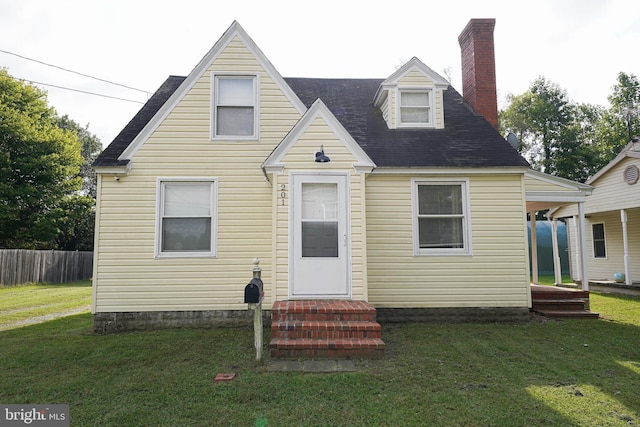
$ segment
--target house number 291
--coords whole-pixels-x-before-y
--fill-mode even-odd
[[[284,206],[285,206],[285,200],[287,195],[286,184],[281,184],[280,189],[280,194],[279,196],[281,200],[281,205]]]

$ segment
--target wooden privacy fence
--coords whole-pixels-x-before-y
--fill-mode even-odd
[[[30,282],[41,283],[64,283],[91,278],[93,266],[93,252],[80,251],[29,250],[13,249],[0,249],[0,285],[12,285]]]

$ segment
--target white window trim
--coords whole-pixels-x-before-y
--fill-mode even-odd
[[[411,180],[412,190],[412,218],[413,252],[414,256],[472,256],[471,225],[471,214],[469,190],[469,181],[467,178],[450,180],[444,179],[436,179],[414,178]],[[418,203],[418,185],[422,184],[429,185],[461,185],[461,192],[463,215],[463,248],[449,248],[451,249],[437,248],[430,249],[424,248],[420,248],[419,238]]]
[[[606,233],[606,227],[604,222],[600,222],[596,223],[592,223],[591,225],[592,253],[593,259],[601,260],[606,259],[608,259],[608,253]],[[596,225],[602,225],[604,240],[605,257],[600,257],[596,256],[595,243],[595,238],[594,231],[593,227]]]
[[[260,100],[259,96],[260,92],[260,75],[256,73],[220,73],[212,72],[211,74],[210,123],[210,138],[213,142],[222,140],[229,141],[252,141],[259,140],[260,118]],[[254,85],[254,126],[253,135],[240,135],[236,136],[230,135],[216,135],[217,111],[216,102],[218,78],[229,78],[235,77],[242,78],[253,79]]]
[[[435,88],[420,86],[398,86],[395,91],[395,120],[396,128],[436,128],[435,111],[435,100],[436,92]],[[429,92],[429,123],[401,123],[401,92]]]
[[[156,209],[155,253],[154,253],[155,258],[194,258],[217,257],[217,239],[218,209],[218,177],[157,177]],[[211,184],[211,203],[210,210],[212,218],[211,225],[211,250],[207,252],[200,251],[192,252],[162,252],[162,208],[164,201],[163,183],[180,183],[184,182],[202,182]]]

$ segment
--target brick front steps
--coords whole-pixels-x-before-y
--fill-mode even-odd
[[[294,301],[276,301],[272,309],[272,315],[270,354],[272,358],[378,358],[383,357],[385,344],[381,339],[381,327],[376,321],[376,309],[364,301],[325,300],[296,300]]]
[[[589,297],[589,292],[581,290],[551,286],[531,285],[532,306],[532,310],[547,317],[556,318],[572,318],[595,319],[599,318],[598,313],[592,312],[588,309]]]

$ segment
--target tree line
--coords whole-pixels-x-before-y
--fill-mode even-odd
[[[46,92],[34,86],[15,79],[4,69],[0,69],[0,248],[29,249],[93,250],[96,180],[91,164],[103,148],[100,140],[88,130],[88,126],[81,126],[65,115],[60,117],[55,110],[48,105]]]
[[[524,94],[507,96],[507,106],[499,112],[499,123],[501,132],[505,135],[511,132],[518,138],[520,152],[530,163],[534,169],[575,181],[583,182],[612,160],[634,137],[640,135],[639,109],[640,105],[640,82],[635,75],[620,72],[608,98],[610,104],[609,108],[597,105],[578,103],[570,101],[566,91],[555,83],[541,76],[536,79]]]

